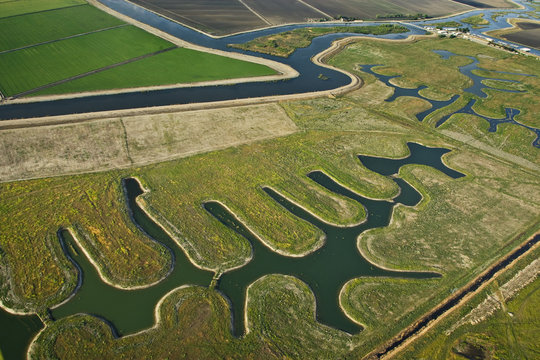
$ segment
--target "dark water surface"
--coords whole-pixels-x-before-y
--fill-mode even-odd
[[[316,171],[306,174],[310,179],[333,192],[350,198],[362,204],[366,210],[367,220],[357,225],[342,227],[328,224],[282,196],[271,188],[265,187],[264,191],[287,211],[321,229],[326,236],[324,245],[314,252],[303,257],[290,257],[279,255],[265,246],[219,202],[210,201],[203,204],[205,209],[224,224],[243,236],[250,242],[254,257],[243,267],[223,274],[215,287],[231,300],[232,305],[234,334],[243,335],[245,326],[243,317],[246,289],[252,282],[265,275],[276,273],[292,275],[307,283],[315,294],[318,321],[350,333],[357,333],[361,328],[344,315],[338,303],[338,294],[343,285],[352,278],[364,276],[377,276],[407,278],[433,278],[441,275],[430,272],[403,272],[382,269],[368,262],[362,257],[357,248],[357,236],[367,229],[388,226],[393,207],[399,203],[412,207],[421,200],[420,194],[406,182],[394,175],[402,165],[415,163],[432,166],[455,178],[464,176],[441,163],[441,156],[450,150],[437,148],[430,148],[414,143],[408,143],[411,155],[404,159],[378,159],[383,165],[376,168],[372,164],[377,162],[376,158],[360,156],[360,160],[369,168],[384,175],[392,175],[391,179],[401,188],[400,194],[391,200],[379,200],[366,198],[344,187],[322,172]],[[121,290],[108,285],[102,281],[97,272],[73,239],[68,231],[59,230],[59,239],[67,255],[79,270],[80,286],[70,300],[51,311],[52,317],[56,319],[79,313],[89,313],[105,320],[110,324],[116,336],[131,334],[150,327],[154,324],[154,310],[158,301],[170,291],[184,285],[210,286],[214,273],[194,267],[181,248],[156,224],[141,210],[135,200],[143,192],[135,178],[123,179],[129,211],[136,225],[150,237],[164,245],[170,252],[173,258],[173,267],[167,278],[152,287],[136,290]],[[19,342],[1,340],[4,354],[14,354],[8,358],[21,358],[30,340],[42,325],[36,317],[15,316],[0,311],[0,319],[11,327],[7,339],[16,336]]]

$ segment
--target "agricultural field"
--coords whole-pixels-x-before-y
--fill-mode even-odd
[[[385,1],[369,0],[340,0],[336,1],[308,0],[302,2],[281,0],[277,1],[245,0],[241,2],[232,0],[222,1],[208,1],[186,0],[177,1],[165,0],[135,0],[134,2],[155,12],[201,31],[217,36],[222,36],[233,33],[251,30],[268,26],[297,22],[329,20],[342,16],[361,19],[375,19],[377,15],[384,16],[391,14],[415,14],[419,13],[434,16],[447,15],[471,8],[450,0],[421,0],[412,2],[403,0],[389,0]]]
[[[282,0],[267,1],[265,0],[243,0],[246,5],[247,5],[266,20],[273,25],[277,25],[285,23],[292,23],[305,22],[310,20],[329,19],[325,14],[298,1]]]
[[[13,16],[56,9],[72,6],[75,6],[87,4],[85,0],[23,0],[21,1],[5,1],[0,3],[2,11],[1,12],[0,18],[5,18]]]
[[[378,35],[407,32],[407,28],[399,25],[394,25],[385,24],[374,26],[337,27],[301,28],[273,35],[261,37],[242,44],[230,44],[229,46],[246,50],[259,52],[278,56],[287,57],[291,55],[297,48],[303,48],[309,46],[314,38],[322,35],[334,33],[374,34]]]
[[[480,28],[484,25],[488,25],[489,21],[485,19],[484,18],[484,14],[480,14],[465,18],[461,20],[464,23],[469,24],[473,26],[473,28]]]
[[[12,96],[97,69],[145,55],[176,47],[170,43],[133,26],[127,26],[112,29],[107,31],[93,33],[82,37],[72,38],[53,43],[45,44],[8,53],[0,54],[0,60],[3,65],[0,69],[0,77],[1,91],[7,96]],[[24,74],[22,80],[20,74]]]
[[[0,39],[0,92],[3,97],[21,97],[37,93],[52,94],[114,89],[129,87],[153,86],[269,75],[277,73],[266,66],[179,47],[169,42],[128,24],[85,3],[73,7],[71,0],[50,2],[60,8],[0,18]],[[0,3],[0,12],[10,8],[14,2]],[[170,69],[164,73],[163,68]]]
[[[412,1],[402,0],[389,0],[385,1],[375,0],[338,0],[329,2],[322,0],[307,0],[306,2],[315,7],[335,17],[340,16],[345,16],[350,18],[369,19],[374,19],[378,15],[384,16],[390,14],[415,14],[419,13],[426,14],[433,17],[450,14],[470,9],[470,8],[454,1],[444,0],[431,1],[427,0]]]
[[[82,34],[125,24],[125,23],[89,5],[81,5],[81,6],[62,8],[55,11],[39,12],[26,15],[0,19],[0,25],[2,29],[0,33],[0,53],[7,50],[12,50],[22,47]],[[32,24],[31,28],[28,24]]]
[[[540,23],[534,22],[525,21],[518,19],[511,19],[510,23],[513,27],[509,29],[504,29],[490,32],[490,35],[505,39],[514,42],[521,44],[528,47],[540,49]]]
[[[512,8],[517,7],[517,5],[511,1],[507,0],[455,0],[456,2],[479,8]]]
[[[240,2],[236,0],[222,0],[218,1],[214,0],[183,0],[179,1],[173,0],[134,0],[133,2],[158,13],[181,23],[199,30],[216,36],[250,30],[261,27],[268,26],[268,24],[252,12]]]
[[[92,91],[152,86],[157,84],[168,85],[238,78],[246,76],[260,76],[275,75],[276,71],[265,66],[184,48],[177,48],[172,50],[136,61],[62,84],[34,93],[34,95],[46,95],[72,93],[84,91]],[[134,78],[132,74],[139,74]]]

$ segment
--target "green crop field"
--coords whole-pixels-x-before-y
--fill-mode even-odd
[[[19,15],[28,13],[44,11],[54,9],[71,6],[86,4],[86,1],[82,0],[20,0],[16,1],[8,1],[0,3],[0,18]]]
[[[61,94],[75,92],[114,89],[183,83],[217,80],[250,76],[260,76],[276,74],[276,72],[266,66],[184,48],[179,48],[170,51],[124,65],[40,91],[32,95]]]
[[[489,21],[485,19],[484,18],[484,14],[479,14],[460,20],[464,23],[471,24],[475,28],[480,28],[484,25],[488,25]]]
[[[122,21],[95,8],[89,5],[71,7],[50,11],[0,19],[0,52],[21,47],[92,31],[123,24]]]
[[[8,53],[0,54],[0,61],[3,65],[0,69],[0,90],[7,96],[14,95],[53,82],[136,57],[171,47],[171,43],[156,37],[138,28],[131,26],[127,26],[52,43]]]

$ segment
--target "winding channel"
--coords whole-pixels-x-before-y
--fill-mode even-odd
[[[338,303],[339,293],[344,284],[352,278],[364,276],[374,277],[425,278],[440,277],[438,273],[429,272],[395,271],[380,268],[364,259],[357,248],[357,237],[367,229],[387,226],[391,219],[393,209],[395,205],[415,206],[421,199],[421,195],[410,185],[396,175],[401,166],[408,164],[421,164],[431,166],[454,178],[465,176],[445,166],[440,157],[450,151],[442,148],[431,148],[415,143],[407,143],[411,155],[402,159],[383,159],[359,155],[359,160],[368,168],[392,179],[400,187],[400,193],[392,200],[379,200],[366,198],[344,187],[321,171],[310,172],[307,176],[330,191],[347,197],[360,203],[366,210],[367,217],[365,221],[354,226],[342,227],[331,225],[314,216],[269,187],[262,188],[271,198],[297,217],[310,223],[323,231],[325,235],[325,244],[311,254],[299,258],[280,255],[263,245],[252,232],[219,202],[210,200],[202,205],[213,216],[248,240],[252,248],[252,259],[242,267],[222,274],[218,280],[216,288],[232,301],[233,333],[239,337],[245,333],[244,308],[247,287],[257,279],[267,274],[277,273],[292,275],[307,283],[315,295],[318,321],[350,333],[358,333],[362,328],[345,316]],[[79,273],[79,285],[70,300],[50,310],[52,318],[57,319],[79,313],[90,313],[109,322],[115,336],[132,334],[150,327],[154,324],[154,309],[159,300],[171,290],[184,285],[210,286],[214,273],[195,267],[174,240],[169,237],[137,204],[136,200],[143,192],[137,179],[129,178],[123,180],[129,212],[134,223],[150,237],[168,248],[173,258],[173,267],[167,278],[152,287],[135,290],[122,290],[109,285],[102,281],[96,269],[87,258],[67,230],[59,230],[59,240],[67,256],[74,264]],[[25,331],[17,332],[21,326],[29,325],[24,346],[7,341],[2,344],[2,350],[6,358],[23,358],[27,343],[40,328],[33,326],[35,318],[11,315],[2,310],[0,316],[3,324],[8,324],[14,331],[4,334],[8,340],[13,336],[21,337]]]

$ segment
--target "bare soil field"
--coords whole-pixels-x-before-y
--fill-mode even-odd
[[[263,0],[243,0],[245,4],[252,8],[256,12],[274,25],[286,23],[290,23],[305,22],[311,19],[316,19],[327,18],[322,13],[312,8],[307,5],[296,0],[293,1],[289,0],[275,0],[271,1]]]
[[[357,17],[363,19],[370,19],[374,18],[378,15],[393,14],[399,13],[404,14],[424,13],[433,16],[440,16],[471,9],[464,5],[448,0],[418,0],[413,2],[404,0],[336,0],[331,2],[324,0],[306,0],[307,3],[333,16],[338,16]]]
[[[222,36],[233,33],[246,31],[271,25],[277,25],[295,22],[304,22],[314,19],[343,16],[365,19],[375,19],[377,15],[400,14],[414,14],[419,13],[437,16],[452,14],[471,9],[471,7],[451,0],[417,0],[413,2],[405,0],[336,0],[330,2],[326,0],[307,0],[303,1],[277,0],[272,1],[262,0],[167,0],[131,0],[136,4],[186,25],[215,36]]]
[[[267,26],[267,24],[237,0],[133,0],[134,3],[156,12],[181,23],[213,35],[224,35],[230,33],[245,31],[260,27]]]
[[[515,4],[507,0],[453,0],[456,2],[460,3],[479,8],[515,8],[516,6]]]
[[[540,49],[540,23],[526,22],[517,22],[516,25],[520,29],[501,36],[505,39],[534,48]]]
[[[280,106],[271,104],[219,109],[190,111],[177,113],[110,118],[90,121],[81,123],[5,130],[0,132],[0,182],[4,181],[121,168],[133,165],[181,157],[259,140],[288,134],[296,131],[296,127]]]

